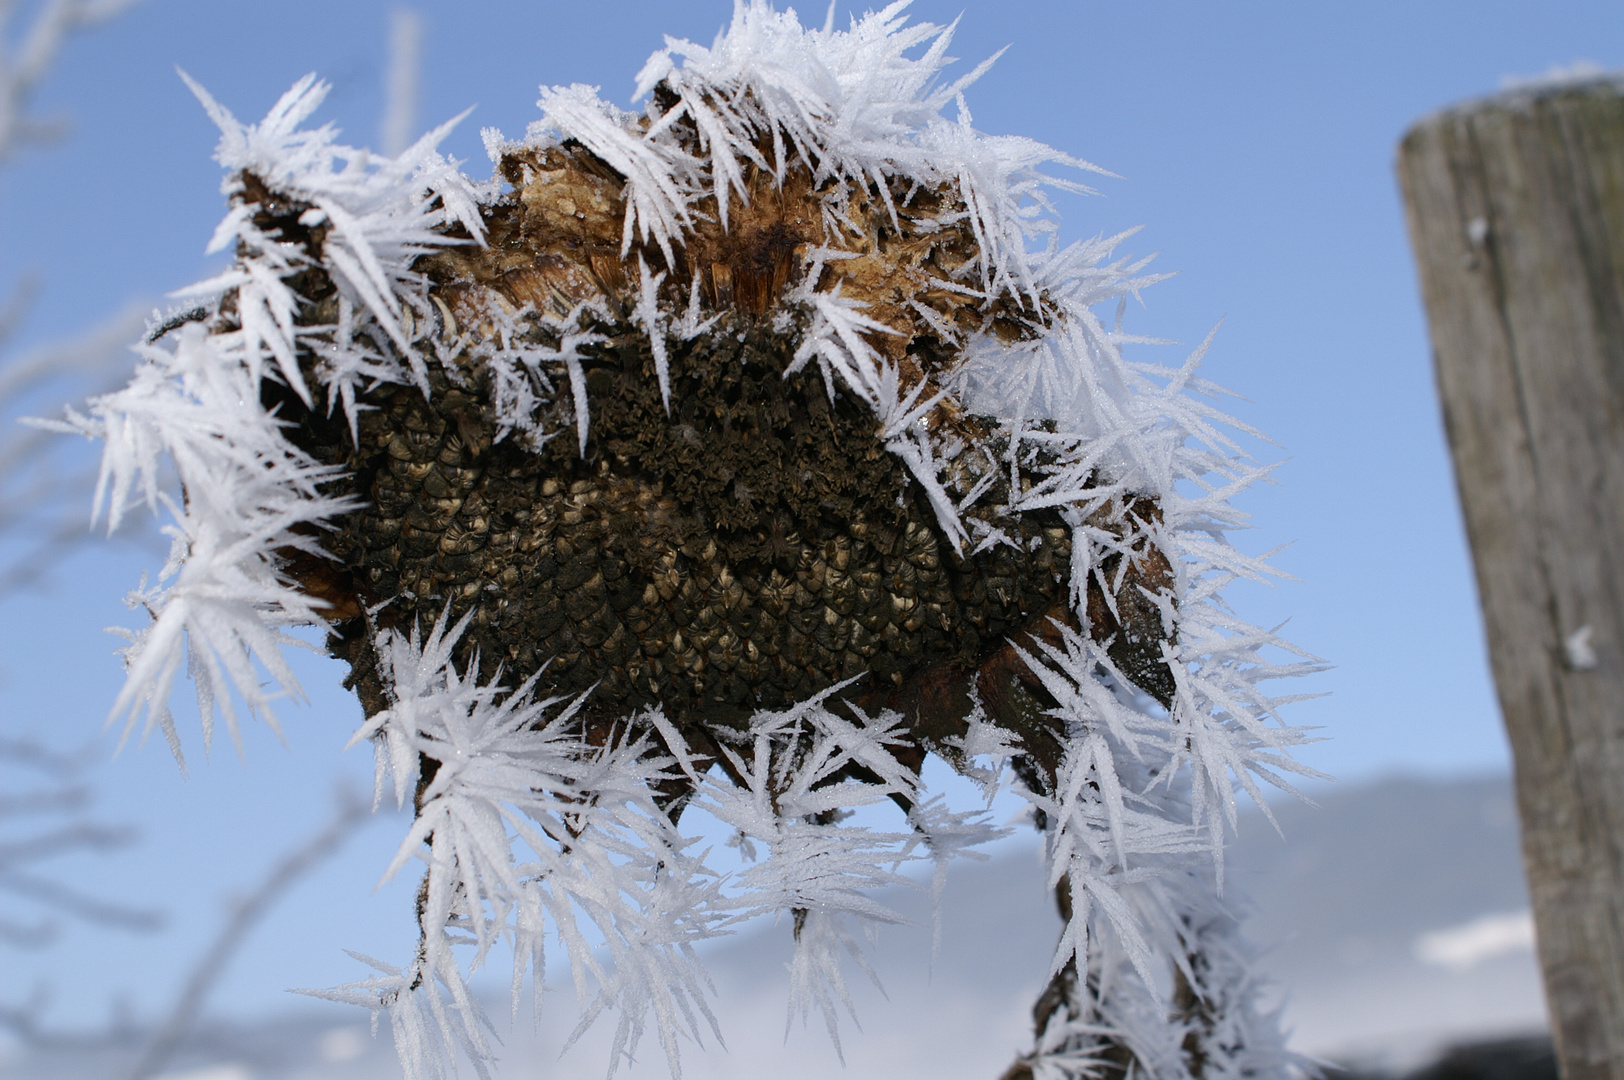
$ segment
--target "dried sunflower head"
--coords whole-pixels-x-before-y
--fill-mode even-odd
[[[1167,703],[1173,684],[1159,649],[1173,631],[1156,599],[1169,595],[1172,568],[1155,544],[1156,496],[1111,490],[1094,469],[1066,499],[1022,500],[1068,463],[1046,442],[1053,419],[1023,448],[1020,420],[979,413],[967,386],[972,355],[1043,346],[1072,315],[1032,269],[995,248],[993,228],[964,177],[895,160],[855,174],[828,149],[796,141],[751,87],[729,88],[669,76],[654,84],[643,115],[616,114],[570,90],[553,94],[556,129],[491,147],[503,188],[479,204],[479,229],[448,222],[443,244],[413,260],[407,272],[420,284],[402,306],[410,381],[378,381],[338,403],[320,348],[300,357],[309,403],[283,380],[262,385],[294,446],[346,476],[326,489],[357,508],[330,520],[324,554],[289,564],[304,590],[331,605],[334,651],[349,660],[369,711],[383,707],[369,642],[377,629],[470,618],[459,654],[523,676],[547,667],[547,684],[562,693],[592,692],[581,720],[609,725],[656,705],[703,747],[715,726],[742,730],[759,710],[783,709],[845,682],[861,707],[898,709],[916,728],[912,757],[963,732],[975,690],[1043,755],[1051,773],[1061,738],[1040,720],[1047,696],[1008,649],[1057,623],[1090,628],[1137,687]],[[260,232],[301,244],[300,321],[311,328],[341,324],[345,296],[329,275],[317,204],[273,194],[266,178],[245,171],[236,202]],[[694,191],[650,228],[627,147],[691,169]],[[1083,588],[1074,583],[1074,529],[1118,542]],[[732,121],[731,172],[706,156],[718,116]]]
[[[1281,1043],[1252,1007],[1209,872],[1237,786],[1291,765],[1262,680],[1307,669],[1266,660],[1272,636],[1241,623],[1215,599],[1223,581],[1261,570],[1222,541],[1240,519],[1223,500],[1258,475],[1219,429],[1226,419],[1190,396],[1196,360],[1171,371],[1130,363],[1093,309],[1153,281],[1103,238],[1060,247],[1044,190],[1079,187],[1042,170],[1087,165],[1028,140],[984,136],[971,127],[956,83],[940,83],[948,30],[904,24],[896,4],[838,34],[747,2],[712,48],[674,42],[643,70],[639,114],[613,108],[582,86],[543,91],[543,119],[517,142],[486,133],[496,175],[477,185],[432,149],[444,128],[393,160],[335,144],[332,128],[301,128],[324,89],[305,79],[258,125],[243,125],[211,99],[232,207],[216,243],[236,246],[236,264],[148,338],[136,379],[67,424],[108,440],[104,478],[113,520],[139,498],[174,513],[175,551],[161,584],[132,598],[155,616],[126,652],[131,677],[116,708],[175,734],[167,697],[185,661],[205,713],[270,709],[256,658],[283,692],[298,690],[278,651],[285,625],[323,624],[365,709],[381,772],[418,813],[395,864],[424,859],[416,960],[335,994],[392,1011],[409,1057],[432,1027],[477,1056],[485,1052],[452,945],[473,945],[475,967],[504,932],[525,952],[551,926],[603,988],[587,1009],[626,1008],[617,1047],[628,1055],[649,1009],[669,1050],[705,1016],[691,945],[758,911],[794,911],[796,995],[833,1017],[847,917],[887,918],[867,896],[920,848],[942,860],[994,831],[923,796],[921,768],[929,751],[989,785],[1012,765],[1044,830],[1068,928],[1039,1009],[1033,1062],[1209,1063],[1256,1075]],[[769,855],[725,889],[676,830],[683,807],[698,804]],[[910,833],[882,834],[842,824],[849,810],[888,798],[907,811]],[[570,921],[584,918],[616,956],[606,971]],[[1181,1044],[1143,1024],[1160,1007]],[[163,495],[163,460],[179,475],[180,498]],[[1177,971],[1169,999],[1152,963]]]

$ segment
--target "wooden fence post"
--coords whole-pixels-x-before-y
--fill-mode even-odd
[[[1431,330],[1439,389],[1475,566],[1497,690],[1514,755],[1525,859],[1554,1034],[1564,1080],[1624,1079],[1624,99],[1619,82],[1600,81],[1511,92],[1422,119],[1405,135],[1397,162]]]

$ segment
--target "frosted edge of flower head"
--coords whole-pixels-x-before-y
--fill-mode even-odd
[[[280,650],[295,641],[282,631],[290,625],[322,625],[321,602],[305,595],[282,575],[283,551],[321,552],[312,535],[356,503],[319,494],[334,474],[284,438],[281,421],[260,402],[259,381],[275,373],[307,402],[311,399],[295,354],[330,327],[300,327],[293,316],[301,301],[282,279],[307,265],[307,254],[253,226],[247,205],[229,210],[210,246],[236,245],[241,255],[232,271],[179,293],[207,300],[209,317],[219,319],[221,297],[236,294],[239,328],[208,333],[195,323],[179,327],[171,341],[138,345],[141,363],[128,387],[91,399],[83,417],[70,413],[70,424],[105,439],[95,503],[114,529],[138,492],[152,513],[170,515],[176,547],[157,588],[143,593],[140,602],[154,620],[123,652],[129,674],[109,717],[126,721],[126,735],[145,713],[147,730],[159,726],[184,767],[167,699],[184,661],[197,686],[206,747],[217,709],[241,748],[234,697],[275,726],[270,700],[303,695]],[[397,345],[409,351],[398,317],[398,295],[415,285],[408,268],[417,255],[455,241],[441,230],[460,223],[477,242],[484,238],[477,191],[435,148],[457,120],[437,127],[395,159],[336,144],[332,126],[304,130],[299,125],[321,104],[328,86],[309,75],[296,82],[258,124],[244,125],[183,71],[179,73],[221,131],[215,158],[236,176],[255,170],[279,193],[310,204],[333,227],[324,260],[351,309],[366,310]],[[377,374],[373,358],[324,343],[327,372]],[[186,498],[164,497],[162,491],[166,461]],[[227,182],[227,193],[242,194],[241,180]],[[272,680],[263,687],[255,659]]]

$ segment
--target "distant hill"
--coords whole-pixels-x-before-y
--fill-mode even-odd
[[[1256,812],[1247,813],[1227,864],[1235,892],[1253,896],[1252,937],[1271,948],[1262,964],[1278,981],[1298,1048],[1358,1066],[1399,1070],[1423,1064],[1450,1042],[1539,1031],[1544,1022],[1537,972],[1518,920],[1527,909],[1509,783],[1504,777],[1443,781],[1404,778],[1316,793],[1319,809],[1292,803],[1274,808],[1287,838],[1282,840]],[[853,975],[862,1030],[843,1024],[844,1072],[818,1019],[805,1031],[797,1021],[784,1041],[789,926],[764,926],[714,948],[708,955],[729,1050],[688,1048],[683,1073],[694,1080],[772,1076],[786,1080],[843,1075],[993,1080],[1028,1037],[1028,1011],[1059,928],[1034,847],[1025,845],[984,864],[960,864],[947,885],[942,949],[931,970],[928,898],[914,893],[884,898],[925,925],[883,931],[876,962],[890,1000]],[[298,1007],[259,1026],[210,1025],[169,1075],[171,1080],[377,1080],[399,1076],[385,1032],[370,1040],[364,1012]],[[558,1053],[575,1019],[568,991],[548,993],[540,1031],[507,1032],[507,1002],[493,999],[492,1012],[507,1043],[502,1077],[601,1078],[610,1028],[602,1022],[560,1060]],[[132,1050],[115,1048],[21,1054],[0,1065],[0,1080],[83,1080],[119,1076]],[[632,1078],[667,1076],[658,1046],[646,1041]]]
[[[1401,1067],[1417,1063],[1444,1041],[1544,1029],[1544,1003],[1532,950],[1512,929],[1520,920],[1526,928],[1527,893],[1522,871],[1517,820],[1509,777],[1450,780],[1395,778],[1347,789],[1332,787],[1314,792],[1319,808],[1292,803],[1275,807],[1285,841],[1250,814],[1230,855],[1236,883],[1256,904],[1249,931],[1259,945],[1274,946],[1262,964],[1285,990],[1287,1015],[1299,1047],[1322,1055]]]

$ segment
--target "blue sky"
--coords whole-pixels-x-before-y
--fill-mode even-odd
[[[1101,195],[1064,202],[1071,237],[1145,226],[1126,246],[1179,275],[1148,290],[1129,326],[1192,345],[1223,321],[1204,373],[1242,395],[1233,411],[1276,441],[1252,447],[1281,482],[1242,497],[1258,528],[1237,541],[1254,552],[1289,544],[1275,563],[1298,580],[1232,591],[1237,609],[1337,665],[1302,688],[1329,696],[1294,707],[1296,722],[1322,725],[1329,739],[1302,758],[1350,782],[1397,770],[1450,774],[1508,767],[1433,388],[1429,349],[1391,166],[1405,127],[1426,112],[1579,59],[1624,67],[1624,7],[1609,3],[1155,2],[1110,5],[1084,0],[917,0],[915,19],[961,22],[954,51],[970,64],[1008,44],[1011,49],[968,95],[979,128],[1036,137],[1119,174],[1096,182]],[[390,3],[293,0],[254,5],[216,0],[149,0],[70,46],[41,99],[74,122],[66,142],[27,152],[0,173],[0,288],[33,271],[44,283],[19,344],[38,343],[97,321],[134,297],[151,303],[209,269],[201,253],[222,209],[212,127],[173,71],[179,64],[242,118],[257,118],[296,77],[314,70],[335,84],[325,112],[355,143],[377,142]],[[134,854],[73,869],[134,900],[171,903],[175,927],[160,938],[125,941],[87,929],[0,977],[0,1001],[27,991],[25,969],[52,977],[65,1019],[93,1019],[120,987],[142,1012],[156,1008],[219,917],[220,901],[321,820],[337,775],[368,776],[363,752],[336,753],[360,715],[331,665],[313,659],[303,668],[313,705],[283,710],[287,747],[263,729],[249,730],[245,763],[223,743],[206,762],[194,725],[187,732],[193,773],[182,780],[159,740],[96,769],[102,814],[141,826],[147,840]],[[729,13],[729,2],[438,2],[420,3],[427,27],[419,127],[477,106],[447,145],[477,177],[489,172],[477,131],[488,124],[516,136],[533,117],[537,83],[591,82],[625,104],[637,69],[666,33],[707,42]],[[3,600],[0,625],[0,725],[111,755],[113,739],[99,730],[121,676],[102,627],[128,617],[118,599],[153,559],[142,550],[97,548],[64,563],[44,590]],[[339,946],[401,956],[410,934],[407,886],[372,898],[370,889],[399,829],[381,822],[288,900],[229,974],[218,999],[241,1011],[275,1006],[287,985],[327,985],[355,974]]]

